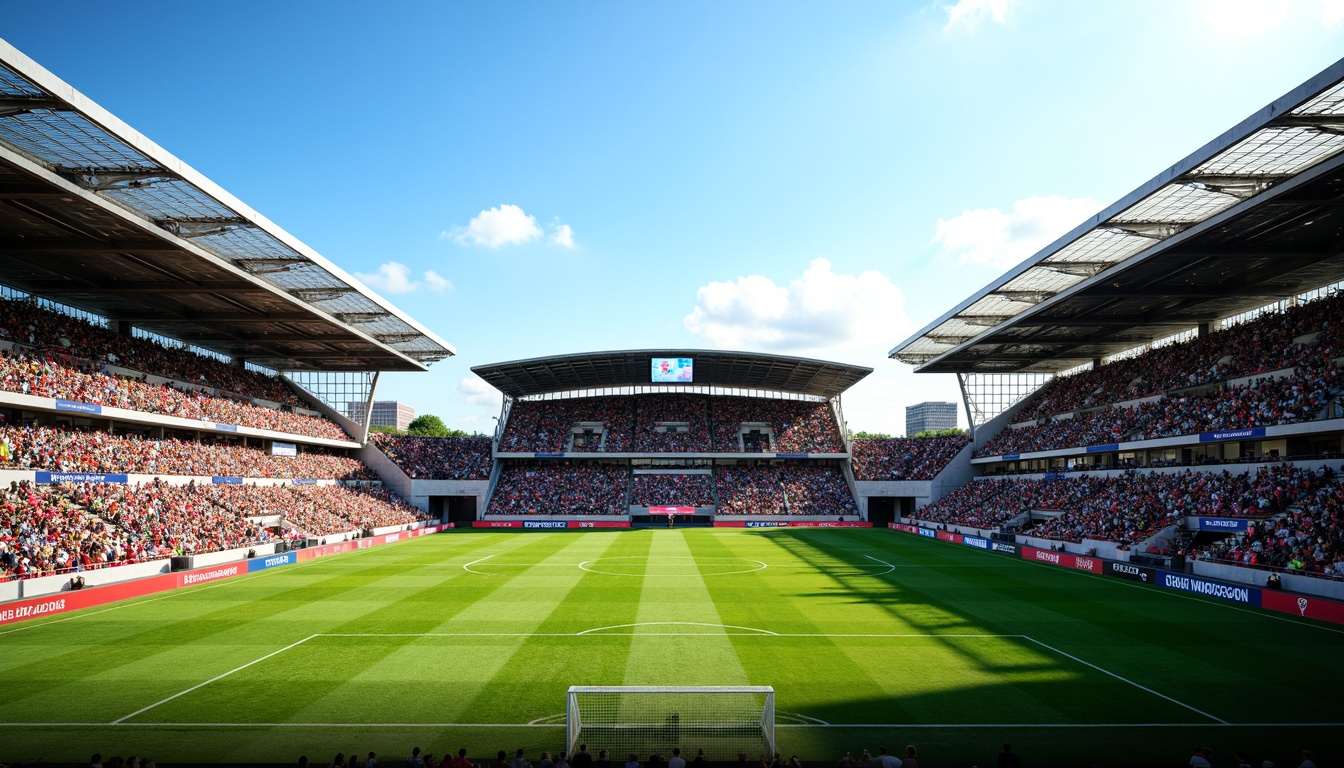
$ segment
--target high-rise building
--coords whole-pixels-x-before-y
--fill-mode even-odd
[[[925,402],[906,407],[906,436],[910,437],[921,432],[952,429],[957,428],[957,404],[949,402]]]
[[[382,427],[391,427],[404,432],[416,416],[415,408],[397,401],[374,401],[372,405],[372,412],[369,428]],[[357,422],[363,420],[364,403],[350,403],[348,410],[349,417]]]

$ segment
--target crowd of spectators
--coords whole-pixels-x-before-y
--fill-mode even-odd
[[[827,402],[727,396],[717,397],[685,393],[656,394],[522,401],[514,403],[499,447],[502,452],[742,452],[740,434],[743,424],[766,424],[774,436],[772,450],[784,453],[841,453],[844,449],[834,413]],[[575,430],[600,422],[605,440],[574,441]],[[669,429],[667,425],[686,425],[685,431]]]
[[[852,463],[855,479],[862,481],[902,480],[931,480],[971,441],[968,435],[952,436],[902,439],[856,439],[852,441]]]
[[[377,475],[358,460],[345,456],[306,452],[290,457],[272,455],[260,449],[227,443],[201,443],[171,438],[155,439],[133,436],[119,436],[103,431],[84,431],[30,424],[25,426],[0,425],[0,468],[68,472],[230,476],[254,478],[313,478],[355,480],[378,480]]]
[[[538,515],[626,515],[630,474],[628,466],[586,462],[571,464],[517,464],[504,467],[489,503],[488,513],[493,514]]]
[[[36,348],[58,350],[77,358],[116,366],[289,405],[306,407],[291,388],[278,378],[180,348],[164,346],[146,338],[128,337],[82,319],[46,308],[29,299],[0,299],[0,337]]]
[[[1330,360],[1303,361],[1290,376],[1265,376],[1238,387],[1221,387],[1200,395],[1173,395],[1131,406],[1110,406],[1100,410],[1076,413],[1069,417],[1048,419],[1037,425],[1004,429],[975,453],[978,457],[1105,444],[1123,441],[1173,437],[1211,431],[1273,426],[1313,420],[1344,391],[1344,371]]]
[[[1022,422],[1235,378],[1245,377],[1313,362],[1330,362],[1344,350],[1344,326],[1337,321],[1344,308],[1344,295],[1334,294],[1188,341],[1151,350],[1145,354],[1051,381],[1017,417]],[[1317,337],[1298,343],[1297,339],[1318,333]]]
[[[715,469],[715,483],[718,502],[715,513],[725,515],[807,515],[830,516],[858,514],[854,498],[839,468],[830,466],[722,466]]]
[[[632,475],[631,494],[631,504],[638,506],[709,506],[715,503],[710,474],[643,474]]]
[[[1293,573],[1344,579],[1344,481],[1333,472],[1324,470],[1317,473],[1317,479],[1282,512],[1270,519],[1248,521],[1247,530],[1202,547],[1191,554],[1198,559],[1222,561],[1248,567],[1282,570]]]
[[[516,401],[509,412],[507,425],[500,443],[501,452],[565,452],[573,449],[592,451],[621,452],[629,450],[634,419],[633,400],[628,397],[603,397]],[[581,423],[602,423],[605,439],[588,446],[571,446],[573,429]]]
[[[709,422],[709,399],[706,395],[668,393],[636,396],[634,404],[636,419],[632,451],[640,452],[710,452],[712,443]]]
[[[742,397],[719,397],[712,402],[711,412],[714,431],[714,450],[721,452],[737,452],[743,450],[739,436],[743,423],[769,423],[774,434],[773,451],[784,453],[840,453],[844,450],[834,413],[828,402]]]
[[[412,479],[489,480],[492,465],[491,439],[487,438],[448,438],[422,437],[376,433],[371,435],[373,443]]]
[[[40,486],[25,482],[13,483],[0,496],[0,578],[22,578],[243,547],[283,539],[296,539],[424,521],[429,517],[381,487],[354,489],[339,485],[262,486],[256,485],[173,485],[157,480],[146,484],[74,483]],[[282,526],[273,529],[257,519],[278,516]]]
[[[138,379],[109,375],[78,364],[66,356],[50,353],[15,350],[0,351],[0,389],[36,396],[65,399],[104,406],[331,439],[348,439],[339,427],[331,421],[287,410],[259,406],[227,397],[213,396],[196,390],[182,391],[167,385],[154,385]]]
[[[993,528],[1031,511],[1060,512],[1034,524],[1027,532],[1031,536],[1060,541],[1080,542],[1083,538],[1128,543],[1143,541],[1184,516],[1265,518],[1301,504],[1310,505],[1320,489],[1329,485],[1330,473],[1282,463],[1246,473],[1184,471],[1176,473],[1129,473],[1107,477],[1084,476],[1055,479],[982,480],[962,486],[941,500],[920,510],[915,517],[930,522]]]

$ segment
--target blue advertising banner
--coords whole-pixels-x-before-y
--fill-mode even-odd
[[[59,411],[66,411],[91,414],[101,414],[103,408],[99,405],[62,399],[55,399],[55,409]]]
[[[1265,427],[1243,428],[1242,429],[1200,433],[1199,438],[1199,442],[1211,442],[1228,440],[1260,438],[1265,436]]]
[[[315,485],[319,482],[317,479],[309,478],[296,478],[290,481],[294,485]]]
[[[1006,461],[1017,460],[1020,458],[1020,453],[1012,453],[1008,454],[1004,454],[1000,456],[1001,459]]]
[[[990,549],[991,542],[987,539],[979,537],[967,535],[963,535],[962,540],[963,544],[984,550]]]
[[[1259,607],[1261,603],[1261,590],[1257,588],[1208,580],[1203,578],[1163,571],[1159,581],[1160,585],[1166,588],[1207,595],[1231,601]]]
[[[211,480],[212,484],[221,484],[238,485],[243,483],[243,477],[219,476],[213,476]]]
[[[932,538],[936,538],[936,532],[932,529],[921,527],[917,530],[919,535]]]
[[[568,527],[568,522],[563,520],[548,520],[544,521],[528,520],[523,522],[523,528],[528,529],[564,529]]]
[[[1099,445],[1089,446],[1085,449],[1087,453],[1096,453],[1113,452],[1118,451],[1119,447],[1118,443],[1110,443]]]
[[[1019,546],[1012,543],[995,541],[991,542],[991,551],[1010,553],[1014,555],[1019,554]]]
[[[1198,528],[1202,531],[1220,531],[1237,532],[1247,530],[1248,519],[1198,517]]]
[[[238,432],[238,427],[235,425],[214,422],[214,428],[219,431],[234,432]]]
[[[80,483],[109,483],[124,484],[128,482],[128,474],[108,474],[72,472],[35,471],[35,484],[57,484],[69,482]]]
[[[776,458],[783,458],[787,459],[798,458],[808,458],[810,454],[806,453],[775,453]]]
[[[247,561],[247,569],[249,573],[287,565],[297,562],[297,552],[286,552],[286,553],[254,558]]]
[[[748,528],[762,528],[787,527],[789,523],[778,521],[747,521],[744,526]]]
[[[565,453],[562,452],[558,453],[534,453],[534,458],[563,458],[565,455]]]

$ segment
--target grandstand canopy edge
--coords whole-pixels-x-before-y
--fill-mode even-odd
[[[789,356],[743,352],[702,350],[646,349],[561,355],[475,366],[472,371],[504,394],[513,398],[617,388],[656,387],[720,388],[744,391],[755,390],[829,398],[836,397],[872,372],[872,368]],[[653,381],[652,368],[654,359],[693,360],[691,377],[678,383]]]
[[[286,371],[424,371],[429,363],[456,354],[451,346],[331,262],[0,39],[0,253],[0,284],[122,323],[272,369]]]
[[[926,372],[970,374],[1055,373],[1344,281],[1344,64],[1343,59],[1227,131],[1009,271],[891,350],[890,356]]]

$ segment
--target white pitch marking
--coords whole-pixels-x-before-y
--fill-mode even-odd
[[[1023,638],[1057,654],[1073,660],[1109,676],[1180,706],[1186,709],[1225,725],[1230,724],[1224,720],[1164,694],[1130,680],[1117,674],[1046,644],[1029,636],[1022,635]]]
[[[310,635],[305,638],[212,678],[122,717],[109,724],[117,725],[135,716],[192,692],[232,674],[247,668],[306,642],[319,635]]]
[[[664,576],[676,578],[684,578],[686,574],[663,574],[659,573],[627,574],[592,569],[586,566],[608,560],[626,559],[644,563],[658,562],[630,557],[612,557],[580,562],[578,568],[583,571],[601,575],[646,578]],[[748,558],[710,558],[698,560],[691,557],[683,559],[697,566],[702,563],[708,565],[714,560],[730,560],[754,563],[759,567],[741,570],[713,573],[700,573],[700,577],[707,577],[727,575],[734,575],[757,572],[765,569],[769,566],[761,561]]]
[[[872,574],[874,576],[882,575],[895,571],[896,566],[890,563],[881,560],[870,555],[864,554],[865,557],[878,563],[887,566],[889,570],[878,573]]]
[[[496,556],[494,553],[465,564],[461,567],[466,571],[480,575],[494,575],[488,573],[472,570],[470,566],[471,566],[489,559]]]
[[[776,728],[806,728],[921,729],[960,728],[1018,729],[1139,728],[1335,728],[1344,727],[1344,722],[1319,723],[1011,723],[902,723],[777,723]],[[0,728],[38,727],[49,728],[83,727],[96,728],[118,727],[155,728],[444,728],[452,727],[471,728],[553,728],[564,727],[563,723],[309,723],[294,722],[274,723],[144,722],[103,723],[97,722],[0,722]]]
[[[769,636],[780,636],[779,633],[767,630],[751,627],[711,623],[675,621],[657,621],[655,622],[641,622],[592,628],[575,633],[575,636],[582,636],[607,630],[638,627],[643,626],[666,626],[670,625],[681,626],[699,626],[743,630]],[[703,633],[693,633],[698,635]]]

